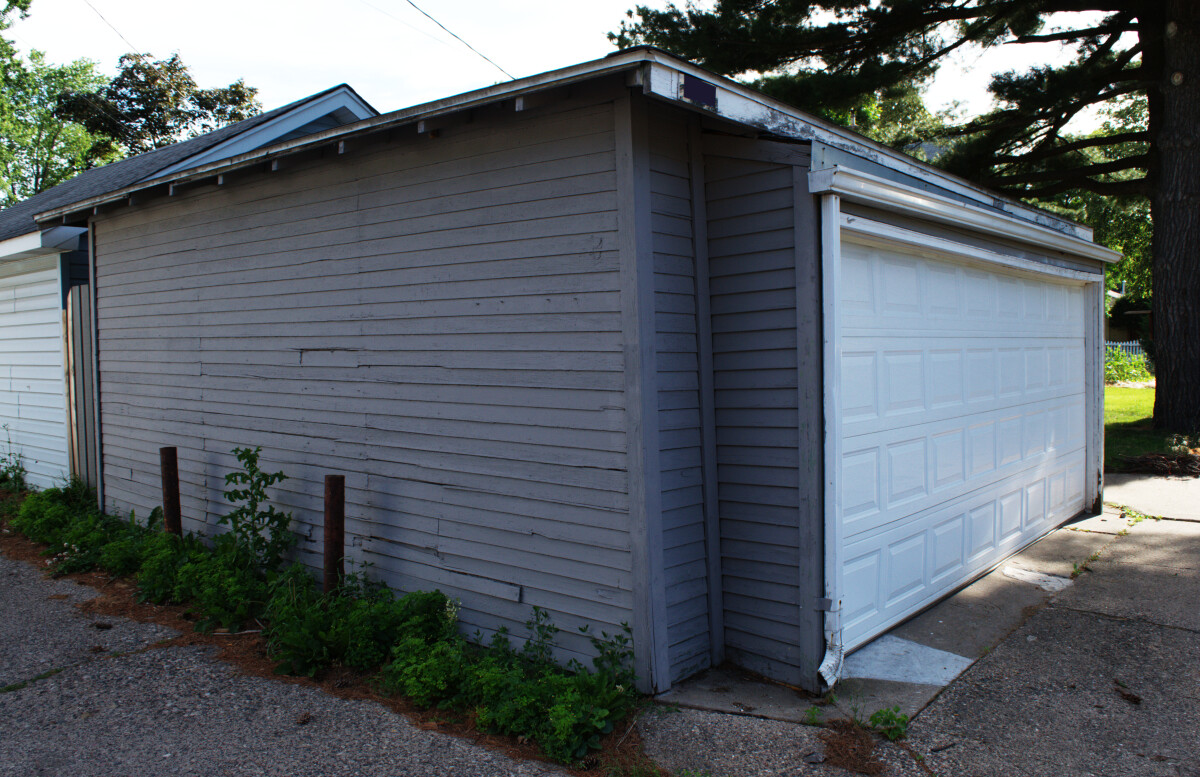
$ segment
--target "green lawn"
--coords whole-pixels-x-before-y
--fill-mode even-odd
[[[1105,470],[1118,470],[1122,469],[1122,457],[1135,456],[1156,452],[1163,453],[1169,452],[1170,435],[1157,432],[1151,427],[1155,392],[1151,389],[1105,387]]]

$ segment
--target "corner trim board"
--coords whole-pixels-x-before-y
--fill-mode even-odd
[[[633,575],[633,631],[636,669],[642,691],[661,692],[670,688],[660,481],[655,338],[653,243],[647,115],[644,100],[625,94],[615,102],[616,159],[622,319],[624,338],[628,484],[630,505],[629,522]]]
[[[830,688],[841,678],[845,651],[842,639],[842,544],[841,527],[838,518],[841,503],[839,478],[841,454],[840,399],[840,361],[841,339],[839,311],[841,280],[841,227],[839,194],[825,193],[821,198],[821,240],[824,416],[825,424],[825,481],[824,518],[825,598],[831,602],[824,616],[826,652],[818,672]]]

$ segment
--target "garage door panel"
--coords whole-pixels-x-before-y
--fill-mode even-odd
[[[843,637],[850,650],[943,595],[949,589],[984,570],[1037,537],[1057,521],[1074,514],[1083,508],[1082,479],[1084,456],[1082,449],[1052,464],[1014,473],[999,483],[936,506],[922,514],[847,541],[843,569]]]
[[[972,490],[994,485],[1014,472],[1084,450],[1084,396],[1078,395],[1024,406],[882,430],[843,439],[841,489],[843,532],[846,537],[872,530]]]
[[[1051,276],[987,267],[847,241],[843,242],[838,344],[840,461],[836,508],[840,519],[843,640],[850,649],[952,590],[1083,508],[1086,451],[1085,310],[1083,285]]]
[[[1060,338],[1041,344],[1007,347],[971,348],[958,341],[947,342],[936,338],[882,339],[845,337],[841,363],[842,415],[845,436],[856,436],[904,424],[966,416],[990,410],[1017,407],[1040,401],[1081,393],[1083,374],[1083,347],[1079,339]]]
[[[899,326],[909,329],[937,329],[967,332],[996,333],[998,325],[1013,333],[1082,335],[1084,303],[1082,287],[1062,284],[1047,284],[1044,278],[1003,273],[848,241],[843,243],[841,295],[842,325],[846,334],[858,326],[877,331]]]

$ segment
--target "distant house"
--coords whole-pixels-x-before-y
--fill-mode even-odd
[[[560,626],[565,657],[590,651],[573,627],[632,625],[643,686],[658,690],[723,659],[813,690],[838,678],[842,655],[974,578],[1064,520],[1100,504],[1103,265],[1116,259],[1082,227],[998,196],[656,50],[637,50],[215,158],[178,157],[173,167],[22,206],[42,230],[64,225],[86,230],[92,301],[98,486],[106,507],[143,512],[159,502],[157,447],[178,446],[187,528],[212,532],[234,445],[263,445],[270,464],[292,475],[278,493],[305,537],[300,556],[319,551],[322,475],[346,474],[349,554],[398,589],[437,587],[459,598],[468,629],[520,628],[533,605],[547,608]]]

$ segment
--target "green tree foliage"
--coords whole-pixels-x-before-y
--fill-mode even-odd
[[[1072,190],[1038,202],[1042,207],[1060,212],[1094,228],[1094,240],[1123,253],[1123,259],[1106,272],[1107,288],[1117,291],[1123,290],[1129,302],[1140,308],[1152,300],[1152,228],[1149,199],[1139,194],[1105,196],[1085,190]],[[1142,96],[1128,95],[1117,99],[1103,111],[1106,119],[1099,130],[1081,139],[1145,132],[1147,127],[1147,100]],[[1087,152],[1097,164],[1116,159],[1139,150],[1135,145],[1144,150],[1145,142],[1131,142],[1091,148]],[[1114,174],[1114,178],[1130,178],[1139,174],[1131,171]]]
[[[208,132],[259,113],[262,108],[255,98],[257,90],[240,79],[226,87],[200,89],[177,53],[165,60],[152,60],[149,54],[131,54],[120,57],[118,75],[96,93],[65,91],[59,99],[58,114],[82,125],[98,139],[90,152],[93,158],[102,158],[114,152],[126,155],[138,154]]]
[[[997,108],[954,129],[955,145],[937,164],[1012,195],[1044,201],[1069,193],[1145,198],[1154,226],[1151,243],[1154,322],[1157,366],[1156,427],[1185,433],[1200,428],[1200,285],[1200,15],[1196,0],[743,0],[718,0],[710,7],[635,8],[612,39],[619,45],[648,44],[667,49],[722,74],[753,79],[768,93],[810,111],[855,111],[871,96],[930,78],[944,56],[961,48],[1022,44],[1059,44],[1071,53],[1069,63],[996,73],[990,86]],[[1126,95],[1145,99],[1145,124],[1078,138],[1066,126],[1089,107],[1113,103]],[[1109,238],[1134,245],[1124,226]],[[1135,206],[1126,226],[1137,224],[1137,200],[1128,200]],[[1093,202],[1097,223],[1102,207]]]
[[[84,94],[99,88],[105,80],[96,73],[94,63],[84,60],[61,66],[48,64],[41,52],[33,51],[25,58],[10,40],[0,35],[0,178],[0,207],[6,207],[71,177],[87,167],[92,139],[84,128],[54,115],[58,96],[68,90]],[[0,12],[0,32],[10,27],[14,19],[24,16],[29,7],[29,0],[8,3]]]
[[[58,96],[68,90],[83,94],[100,87],[105,80],[95,72],[94,64],[84,59],[64,66],[48,65],[41,52],[32,51],[27,59],[16,57],[6,62],[2,78],[3,93],[0,102],[0,205],[7,207],[74,176],[92,164],[108,160],[105,156],[95,157],[91,154],[94,139],[84,127],[56,116],[55,110]]]

